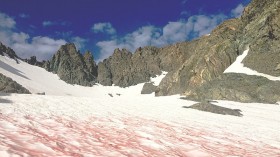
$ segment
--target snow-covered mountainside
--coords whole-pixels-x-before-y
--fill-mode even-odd
[[[107,86],[96,85],[92,87],[86,87],[68,84],[62,81],[55,75],[41,68],[19,61],[19,65],[15,60],[0,55],[0,72],[6,76],[11,78],[33,93],[29,95],[9,94],[1,94],[0,99],[0,156],[82,156],[87,157],[94,156],[280,156],[280,122],[279,118],[280,112],[280,105],[259,104],[253,103],[249,104],[224,101],[220,101],[214,104],[225,107],[242,110],[243,117],[228,116],[188,109],[182,107],[193,105],[195,102],[180,99],[179,95],[160,97],[154,97],[154,94],[146,95],[140,95],[143,84],[140,84],[126,88],[121,88],[114,86]],[[150,79],[157,85],[166,74],[165,72],[159,77]],[[36,95],[43,92],[47,95]]]

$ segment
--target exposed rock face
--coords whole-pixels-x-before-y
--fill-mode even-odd
[[[264,77],[258,76],[252,76],[243,74],[231,73],[227,73],[229,74],[224,74],[217,78],[204,84],[198,88],[189,88],[185,94],[187,99],[198,101],[213,100],[226,100],[242,102],[247,103],[255,102],[264,103],[269,103],[274,104],[278,101],[280,101],[280,81],[271,81]]]
[[[5,56],[3,55],[7,55],[11,58],[16,60],[16,62],[18,58],[19,58],[14,51],[14,50],[6,46],[0,42],[0,55]]]
[[[160,84],[157,90],[156,95],[164,95],[179,94],[184,92],[187,88],[191,88],[203,85],[202,84],[215,78],[222,74],[224,70],[234,62],[239,53],[237,41],[236,37],[240,30],[239,26],[240,20],[238,19],[233,19],[225,22],[214,30],[210,36],[206,36],[194,41],[189,42],[185,50],[189,57],[185,61],[180,67],[172,71],[170,71]]]
[[[100,84],[105,85],[110,85],[114,84],[118,86],[125,87],[149,81],[151,77],[161,74],[161,71],[170,71],[175,69],[179,67],[184,61],[187,56],[188,56],[185,50],[188,43],[179,43],[163,48],[150,47],[138,48],[134,54],[133,54],[125,49],[120,50],[118,49],[115,50],[112,56],[99,63],[98,67],[98,80]]]
[[[14,81],[10,78],[7,77],[0,73],[0,92],[9,93],[15,93],[26,94],[30,94],[30,92],[25,88],[21,86],[21,85]]]
[[[143,86],[142,91],[141,89],[141,94],[150,94],[154,92],[155,92],[155,91],[157,87],[158,86],[153,85],[153,83],[145,83]]]
[[[169,72],[160,84],[155,95],[167,95],[184,93],[187,89],[196,88],[220,76],[223,72],[236,58],[239,54],[249,47],[250,49],[248,56],[244,59],[245,66],[257,71],[260,72],[276,76],[280,75],[279,65],[280,63],[280,20],[279,22],[280,15],[279,0],[269,0],[265,1],[259,0],[253,0],[251,4],[245,9],[244,14],[241,18],[226,21],[215,29],[210,36],[200,38],[200,39],[190,42],[188,46],[194,47],[191,50],[192,52],[189,58],[187,58],[180,68]]]
[[[61,47],[58,51],[52,58],[51,60],[46,62],[44,66],[48,71],[55,73],[63,80],[68,83],[72,84],[76,84],[86,86],[90,86],[94,84],[95,84],[97,75],[96,71],[97,67],[95,63],[91,54],[91,53],[87,52],[86,51],[85,56],[82,56],[76,49],[75,45],[71,43],[61,46]]]
[[[240,36],[240,45],[250,45],[250,50],[248,55],[243,62],[245,66],[255,70],[259,72],[264,73],[275,76],[280,76],[280,71],[277,67],[279,66],[280,60],[280,0],[268,0],[264,1],[260,0],[253,0],[250,5],[247,6],[241,19],[243,26],[243,30]]]

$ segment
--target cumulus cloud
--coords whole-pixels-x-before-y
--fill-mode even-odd
[[[141,27],[135,31],[127,34],[120,38],[115,38],[110,40],[104,41],[100,41],[95,45],[100,48],[100,52],[99,61],[109,57],[113,53],[114,49],[119,48],[125,48],[132,52],[134,51],[139,47],[147,46],[151,45],[160,47],[165,45],[188,40],[194,38],[202,36],[209,33],[221,22],[227,17],[221,14],[219,15],[206,16],[204,15],[198,15],[188,18],[188,20],[182,20],[174,22],[170,22],[163,27],[164,28],[160,28],[150,25]]]
[[[240,17],[241,16],[244,9],[244,5],[243,4],[239,4],[236,8],[231,11],[232,18],[233,17]]]
[[[98,32],[110,34],[111,35],[116,33],[116,31],[113,27],[111,23],[105,22],[107,23],[97,23],[92,26],[92,28],[91,28],[94,33],[100,33]]]
[[[18,55],[19,57],[24,58],[28,58],[35,55],[39,60],[44,60],[48,59],[57,51],[60,46],[66,43],[66,41],[61,39],[51,39],[53,38],[39,36],[33,37],[23,32],[16,32],[15,30],[16,26],[16,22],[12,18],[7,15],[3,13],[0,13],[0,42],[1,42],[10,47],[14,49],[14,50]]]
[[[36,56],[38,60],[43,60],[48,59],[58,50],[60,46],[66,43],[66,41],[61,39],[56,40],[48,37],[43,37],[39,36],[31,38],[27,36],[26,40],[22,42],[16,42],[12,43],[12,46],[11,46],[20,57],[24,58],[28,58],[31,56]],[[28,42],[29,39],[31,39],[31,42]]]

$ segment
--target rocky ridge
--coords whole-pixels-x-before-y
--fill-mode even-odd
[[[2,43],[0,41],[0,55],[4,56],[5,55],[9,56],[11,58],[16,60],[16,62],[19,58],[16,54],[14,50],[6,46]]]

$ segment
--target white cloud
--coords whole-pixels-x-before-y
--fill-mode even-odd
[[[5,28],[14,28],[16,24],[16,23],[13,18],[10,17],[5,14],[4,14],[0,12],[0,26],[2,29]]]
[[[92,26],[92,28],[91,28],[94,33],[100,33],[98,32],[106,33],[111,35],[116,33],[116,31],[113,27],[112,24],[107,22],[108,23],[97,23]]]
[[[244,5],[243,4],[239,4],[236,8],[231,11],[232,18],[233,17],[240,17],[241,16],[244,9]]]
[[[14,28],[16,27],[16,23],[12,18],[7,15],[3,13],[0,13],[0,42],[12,48],[16,52],[19,57],[24,58],[28,58],[35,55],[39,60],[44,60],[48,59],[58,50],[60,46],[66,43],[66,41],[61,39],[51,39],[53,38],[39,36],[33,37],[23,32],[16,32]]]
[[[11,45],[11,46],[20,57],[24,58],[28,58],[31,56],[36,56],[38,60],[43,60],[48,59],[58,50],[60,46],[66,43],[66,41],[61,39],[57,40],[47,37],[46,37],[36,36],[38,37],[28,38],[23,42],[16,42]],[[31,39],[31,42],[27,42],[28,39]]]
[[[115,38],[111,40],[105,41],[100,41],[95,45],[100,48],[100,52],[99,61],[109,57],[113,53],[114,49],[119,48],[125,48],[132,52],[136,50],[139,47],[148,46],[150,45],[155,46],[159,46],[159,47],[177,42],[185,41],[191,38],[198,37],[202,36],[211,32],[219,23],[223,21],[227,17],[221,14],[219,15],[214,15],[210,16],[198,15],[190,17],[187,21],[182,20],[174,22],[170,22],[162,28],[158,28],[154,26],[150,25],[148,26],[144,26],[131,33],[129,33],[124,36],[120,38]]]

